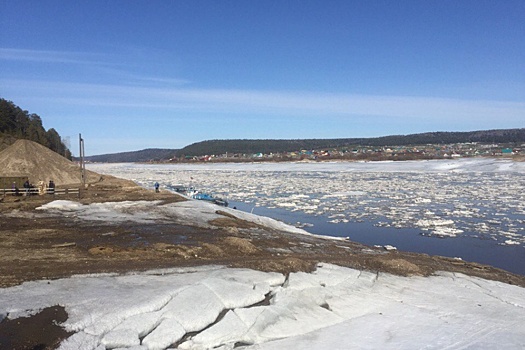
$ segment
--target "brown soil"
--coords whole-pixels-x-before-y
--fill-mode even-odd
[[[79,166],[62,156],[35,142],[19,139],[10,146],[0,152],[0,164],[2,164],[0,171],[0,176],[27,176],[32,184],[37,185],[40,180],[44,181],[46,184],[53,179],[56,185],[64,185],[79,184],[81,181],[81,175]],[[90,171],[86,171],[86,182],[99,181],[100,175]]]
[[[63,307],[59,306],[53,306],[45,309],[33,316],[11,320],[7,319],[0,323],[0,349],[4,349],[19,350],[23,349],[42,350],[53,349],[57,348],[61,340],[66,338],[72,334],[64,330],[59,324],[66,321],[68,316]]]
[[[74,274],[137,271],[159,268],[216,264],[285,273],[313,270],[318,262],[326,262],[358,269],[386,272],[404,276],[415,275],[430,275],[437,271],[452,271],[517,285],[525,287],[525,276],[520,276],[489,266],[447,258],[375,248],[348,241],[337,241],[276,231],[241,220],[217,208],[217,212],[221,217],[212,221],[214,228],[210,229],[171,224],[95,223],[73,220],[67,217],[55,217],[37,218],[32,216],[35,208],[56,198],[50,195],[25,197],[0,196],[0,287],[14,286],[25,281],[67,277]],[[68,334],[40,330],[55,323],[53,314],[64,312],[55,308],[25,319],[10,320],[6,318],[0,324],[0,348],[25,349],[41,349],[52,348]],[[166,192],[157,193],[139,187],[130,181],[122,180],[109,176],[103,176],[101,181],[90,185],[77,196],[67,198],[85,203],[130,200],[161,200],[165,203],[185,200],[178,195]],[[42,337],[28,338],[20,329],[41,333]],[[18,329],[15,324],[25,325]]]

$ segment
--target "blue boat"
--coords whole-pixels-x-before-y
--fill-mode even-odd
[[[169,185],[168,188],[173,191],[193,199],[202,200],[208,201],[218,205],[228,207],[228,201],[222,198],[214,196],[208,193],[200,192],[192,186],[176,185]]]
[[[192,196],[193,199],[202,200],[208,201],[218,205],[227,207],[228,206],[228,202],[224,199],[217,197],[214,196],[208,193],[197,193]]]

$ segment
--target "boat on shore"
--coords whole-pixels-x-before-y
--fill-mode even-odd
[[[227,207],[228,205],[228,201],[222,198],[213,196],[212,194],[206,193],[202,193],[198,192],[192,196],[193,199],[202,200],[208,201],[221,206]]]
[[[189,198],[193,199],[200,200],[208,201],[215,204],[226,207],[228,206],[228,202],[225,198],[217,197],[209,193],[201,192],[193,187],[191,186],[189,187],[181,185],[173,185],[169,187],[170,189]]]
[[[195,188],[191,186],[177,185],[169,185],[166,187],[175,192],[191,198],[194,194],[198,193],[198,192]]]

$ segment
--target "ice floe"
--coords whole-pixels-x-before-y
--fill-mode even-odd
[[[519,245],[525,245],[525,163],[504,159],[476,158],[466,159],[395,162],[338,162],[222,164],[218,163],[198,164],[155,164],[151,165],[117,164],[94,164],[88,166],[93,170],[131,179],[150,189],[156,180],[168,189],[170,185],[182,183],[198,185],[202,190],[226,196],[232,201],[245,202],[257,207],[280,208],[309,215],[325,216],[330,223],[342,223],[368,221],[382,227],[411,228],[422,229],[425,236],[453,237],[467,233],[493,237],[501,244],[507,244],[508,237],[502,233],[513,227],[518,235],[511,239]]]

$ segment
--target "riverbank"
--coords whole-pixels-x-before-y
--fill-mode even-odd
[[[43,196],[33,197],[7,197],[0,205],[1,240],[0,247],[0,286],[5,287],[36,279],[66,277],[74,274],[108,272],[119,272],[157,268],[214,264],[288,273],[294,271],[311,271],[317,262],[327,262],[358,269],[387,272],[400,275],[430,275],[439,270],[458,272],[518,285],[525,286],[525,278],[490,266],[453,259],[372,247],[342,239],[332,239],[308,234],[301,230],[250,214],[197,201],[187,201],[179,195],[165,191],[158,193],[140,187],[129,181],[106,176],[103,181],[91,186],[83,192],[80,200],[73,198],[61,208],[37,209],[56,199]]]
[[[100,273],[128,273],[155,269],[221,266],[280,273],[287,277],[290,273],[314,271],[320,262],[333,264],[375,274],[384,273],[402,276],[430,276],[441,271],[454,272],[525,287],[525,278],[493,267],[455,259],[389,250],[384,247],[371,247],[346,240],[316,236],[274,220],[199,201],[189,201],[179,195],[166,191],[159,193],[142,188],[130,181],[104,176],[102,180],[82,191],[81,198],[63,198],[59,200],[50,196],[18,197],[5,197],[0,206],[0,287],[5,288],[19,285],[27,281],[46,280],[51,281],[76,275]],[[8,339],[11,345],[55,344],[71,335],[55,324],[65,317],[64,310],[49,308],[43,313],[21,320],[6,318],[0,323],[0,338]],[[38,332],[45,327],[51,327],[55,331]]]
[[[157,181],[163,188],[170,189],[182,184],[225,198],[240,210],[274,218],[304,228],[309,232],[326,236],[349,237],[352,241],[370,245],[393,245],[400,250],[462,259],[498,267],[525,276],[525,256],[522,251],[525,244],[525,198],[522,189],[525,185],[525,163],[499,159],[484,158],[440,161],[384,162],[356,162],[261,164],[140,165],[134,164],[102,164],[89,166],[94,171],[130,179],[149,189]]]

